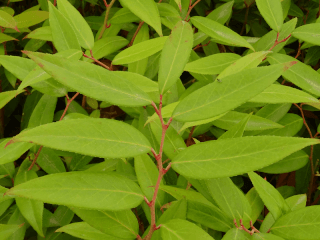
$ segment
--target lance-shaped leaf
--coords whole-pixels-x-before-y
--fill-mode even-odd
[[[215,21],[212,20],[208,18],[196,16],[191,18],[192,23],[200,30],[212,38],[215,42],[232,46],[239,46],[246,47],[253,50],[255,49],[242,37],[237,33]]]
[[[231,53],[217,53],[219,54],[214,54],[210,56],[202,58],[198,60],[187,63],[184,69],[186,71],[193,72],[191,73],[208,74],[218,74],[220,73],[226,68],[237,60],[241,58],[239,55]]]
[[[317,95],[315,96],[320,96],[320,74],[309,66],[295,59],[296,63],[296,64],[283,74],[283,78],[284,77],[299,87],[308,92]],[[287,55],[274,53],[268,56],[267,59],[271,64],[277,64],[286,62],[291,61],[295,58],[292,57]]]
[[[297,151],[309,145],[319,144],[320,140],[289,137],[265,136],[261,136],[257,137],[247,137],[227,139],[216,141],[210,141],[193,145],[180,153],[172,160],[172,166],[174,170],[187,177],[199,179],[214,178],[233,176],[256,170],[272,164]]]
[[[152,0],[138,0],[134,1],[130,0],[120,0],[122,6],[128,8],[128,9],[142,20],[155,29],[157,33],[161,36],[162,36],[162,32],[161,23],[159,12],[156,3]]]
[[[206,232],[195,224],[185,220],[179,219],[173,219],[166,223],[162,224],[160,229],[162,238],[164,239],[179,240],[192,240],[196,239],[207,240],[213,240],[213,238]]]
[[[135,22],[139,22],[140,19],[127,8],[124,7],[117,11],[108,22],[111,24],[121,24]]]
[[[31,129],[22,132],[11,140],[11,142],[30,142],[56,149],[74,152],[86,155],[105,158],[114,158],[136,156],[150,151],[150,145],[147,139],[137,130],[133,127],[125,123],[119,121],[104,119],[85,118],[83,119],[74,119],[47,124]],[[114,130],[118,128],[118,132]]]
[[[256,233],[252,235],[251,240],[284,240],[284,239],[278,236],[268,233]]]
[[[13,40],[19,41],[18,40],[8,35],[1,33],[0,34],[0,43],[1,43]]]
[[[44,21],[44,20],[48,19],[49,15],[49,13],[45,11],[26,11],[18,15],[14,16],[15,21],[16,21],[18,29],[19,28],[26,28],[37,24]]]
[[[303,25],[297,28],[292,32],[292,36],[293,36],[303,41],[317,45],[320,45],[320,38],[319,34],[320,28],[320,23],[311,23],[313,24],[309,24]]]
[[[236,228],[233,228],[231,229],[227,232],[226,233],[222,239],[223,240],[251,240],[251,238],[250,234],[240,229]]]
[[[5,224],[0,224],[0,226],[1,238],[6,239],[7,239],[18,230],[23,226],[21,225]]]
[[[259,11],[265,20],[272,29],[278,32],[280,31],[283,23],[283,12],[281,2],[277,0],[256,0],[257,8],[258,6]]]
[[[15,161],[33,146],[33,144],[24,142],[12,144],[5,148],[6,144],[10,141],[10,138],[6,138],[8,139],[1,139],[0,142],[0,165]]]
[[[128,48],[122,51],[118,54],[115,57],[112,62],[115,65],[127,64],[130,63],[135,62],[148,57],[162,50],[163,47],[168,37],[158,37],[160,38],[156,38],[139,43]]]
[[[50,26],[44,26],[46,27],[41,27],[36,29],[30,33],[26,36],[24,38],[38,39],[41,40],[49,41],[53,41],[52,37],[52,33],[51,28]]]
[[[35,62],[57,81],[87,96],[95,99],[112,103],[117,105],[132,106],[143,106],[151,103],[149,96],[147,94],[116,72],[109,71],[98,66],[86,62],[78,61],[74,61],[61,57],[48,54],[25,52]]]
[[[4,11],[0,10],[0,26],[2,27],[15,29],[15,30],[19,31],[17,27],[17,24],[14,18],[8,13]]]
[[[92,49],[94,45],[94,37],[90,27],[83,17],[81,15],[79,11],[66,0],[59,0],[58,2],[57,0],[59,11],[68,19],[72,26],[78,39],[79,43],[83,48],[88,49]]]
[[[172,85],[174,85],[181,75],[183,71],[185,66],[189,59],[191,53],[193,41],[193,31],[189,23],[182,21],[176,24],[172,31],[170,36],[167,39],[163,48],[160,59],[159,68],[159,75],[158,79],[159,85],[159,90],[162,95],[168,91]]]
[[[62,51],[72,49],[81,49],[78,39],[76,35],[72,26],[69,21],[60,11],[56,9],[50,1],[48,2],[49,8],[49,19],[50,25],[52,32],[53,43],[55,47],[58,51]]]
[[[319,218],[320,214],[320,206],[311,206],[309,207],[303,208],[289,213],[277,220],[275,224],[272,226],[271,231],[273,234],[277,235],[286,239],[302,239],[315,240],[320,238],[320,234],[319,230],[320,224]]]
[[[208,18],[217,22],[223,25],[224,24],[225,24],[230,17],[232,13],[232,8],[234,4],[234,1],[230,1],[214,9],[211,13],[207,15],[207,19]]]
[[[68,172],[48,175],[28,181],[12,188],[6,192],[6,195],[21,197],[42,201],[47,203],[64,205],[90,209],[118,211],[137,207],[143,200],[143,195],[137,184],[127,178],[115,173],[91,172]]]
[[[277,219],[281,216],[286,214],[290,209],[284,199],[281,195],[278,190],[277,190],[267,181],[254,172],[249,172],[248,174],[250,178],[250,179],[262,200],[275,219]]]
[[[1,109],[9,102],[15,97],[19,94],[25,90],[10,90],[12,91],[8,91],[2,92],[0,94],[0,109]]]
[[[220,81],[216,81],[201,88],[191,94],[182,100],[175,109],[173,113],[173,117],[175,120],[184,122],[200,120],[213,117],[219,115],[235,108],[257,95],[279,78],[280,75],[291,66],[295,62],[291,62],[284,65],[262,67],[244,70],[238,73],[224,77]]]
[[[247,125],[249,120],[252,116],[252,113],[246,116],[240,121],[219,137],[219,140],[224,139],[240,137],[242,137],[246,126]]]

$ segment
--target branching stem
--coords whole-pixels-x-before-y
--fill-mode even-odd
[[[111,4],[107,4],[106,0],[104,0],[104,1],[106,8],[106,14],[104,20],[103,27],[99,35],[98,40],[101,39],[101,38],[103,35],[107,27],[108,29],[110,26],[111,25],[107,25],[107,23],[109,15],[111,8],[115,2],[117,0],[113,0],[109,3]]]

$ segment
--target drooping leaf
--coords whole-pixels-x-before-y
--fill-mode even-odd
[[[26,28],[37,24],[49,18],[49,13],[45,11],[26,11],[20,14],[15,16],[14,17],[15,20],[17,24],[18,29],[19,28]]]
[[[159,91],[162,95],[165,93],[174,85],[181,75],[183,71],[185,66],[189,59],[191,53],[193,40],[193,32],[190,24],[184,21],[181,21],[176,24],[172,31],[170,36],[167,39],[165,43],[160,57],[159,70],[158,83],[159,81]]]
[[[192,23],[200,30],[211,37],[215,42],[232,46],[239,46],[246,47],[250,49],[255,50],[254,49],[245,39],[235,32],[228,28],[215,21],[211,20],[211,19],[198,16],[196,16],[191,18]]]
[[[137,207],[143,200],[143,196],[139,187],[132,181],[115,173],[91,172],[69,172],[67,173],[62,173],[46,175],[46,176],[34,179],[14,187],[7,191],[6,195],[28,198],[41,201],[48,203],[66,205],[70,206],[100,210],[106,210],[117,211]]]
[[[184,122],[200,120],[216,116],[231,110],[240,105],[261,92],[267,87],[271,85],[292,63],[285,65],[270,66],[244,70],[238,73],[220,79],[220,82],[216,81],[194,92],[180,102],[173,112],[173,117],[175,120]],[[242,93],[246,92],[246,94]]]
[[[194,145],[186,149],[177,155],[172,161],[172,167],[179,173],[185,176],[198,179],[215,178],[239,175],[246,172],[253,171],[272,164],[297,151],[307,146],[320,143],[318,140],[310,139],[287,137],[265,136],[261,136],[257,137],[245,137],[241,138],[225,139],[217,141],[210,141]],[[258,157],[261,161],[255,161]]]
[[[258,6],[259,11],[265,20],[272,29],[278,32],[280,31],[283,23],[283,12],[281,2],[277,0],[256,0],[257,8]]]
[[[12,139],[12,142],[30,142],[56,149],[74,152],[91,156],[113,158],[133,156],[139,155],[150,151],[150,146],[148,140],[137,130],[128,124],[118,121],[107,119],[83,118],[85,119],[77,119],[62,121],[44,125],[31,129],[22,132]],[[115,132],[114,129],[119,129],[120,131]]]
[[[94,46],[94,37],[92,32],[88,24],[85,20],[81,15],[79,11],[66,0],[59,0],[58,2],[57,0],[58,7],[60,12],[68,19],[72,26],[79,42],[79,43],[83,48],[88,49],[92,49]]]
[[[30,58],[31,58],[42,68],[57,81],[87,96],[95,99],[109,102],[117,105],[134,106],[143,106],[152,103],[148,95],[115,72],[109,71],[101,67],[80,61],[71,61],[68,59],[48,54],[26,52]]]

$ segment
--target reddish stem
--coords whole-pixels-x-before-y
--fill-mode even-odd
[[[103,27],[99,35],[98,40],[102,38],[100,37],[102,37],[105,30],[110,27],[110,24],[107,24],[108,19],[111,8],[113,5],[115,1],[116,0],[111,0],[110,4],[107,4],[106,0],[104,0],[104,1],[106,8],[106,14],[104,20]]]
[[[99,64],[101,66],[109,70],[111,70],[108,66],[98,60],[93,57],[93,54],[92,57],[89,56],[84,53],[83,52],[83,56],[92,60]],[[90,51],[92,55],[92,50],[90,50]]]
[[[276,40],[274,44],[269,50],[270,51],[274,49],[272,48],[274,48],[279,44],[288,40],[291,36],[291,34],[287,37],[284,39],[280,41],[279,40],[279,32],[277,32],[277,36]]]
[[[192,10],[201,0],[197,0],[192,6],[191,3],[192,5],[192,0],[190,0],[189,8],[187,14],[185,18],[185,20],[186,22]]]
[[[133,43],[135,39],[141,28],[144,23],[144,21],[140,21],[140,22],[131,40],[129,44],[128,43],[128,47],[132,46]]]

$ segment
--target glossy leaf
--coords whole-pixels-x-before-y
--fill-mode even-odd
[[[217,141],[210,141],[194,145],[186,149],[177,155],[172,161],[172,167],[179,173],[185,176],[198,179],[215,178],[239,175],[246,172],[253,171],[272,164],[297,151],[309,145],[318,144],[319,140],[298,138],[265,136],[261,136],[259,137],[245,137],[241,138],[225,139]],[[261,161],[256,161],[257,156]]]
[[[141,133],[131,126],[125,123],[119,121],[104,119],[85,118],[83,119],[78,119],[62,121],[44,125],[22,132],[14,138],[13,137],[12,142],[30,142],[56,149],[75,152],[78,153],[91,156],[116,158],[121,157],[135,156],[150,151],[149,142]],[[122,129],[118,132],[114,132],[114,129]]]
[[[143,200],[143,196],[139,187],[133,182],[125,177],[120,176],[114,173],[82,172],[69,172],[65,173],[53,174],[31,180],[15,187],[6,192],[6,195],[28,198],[41,201],[48,203],[65,205],[83,208],[87,208],[101,210],[110,210],[114,211],[127,209],[137,207]]]
[[[14,17],[18,28],[26,28],[37,24],[49,18],[49,13],[45,11],[26,11],[20,14],[15,16]]]
[[[60,12],[68,19],[72,26],[79,42],[79,43],[83,48],[88,49],[92,49],[94,46],[94,39],[93,34],[88,24],[77,9],[70,4],[69,1],[65,0],[59,0],[58,2],[57,0],[58,7]]]
[[[240,46],[248,48],[254,50],[254,49],[245,39],[235,32],[219,23],[208,18],[206,18],[197,16],[191,18],[192,23],[200,30],[212,38],[215,42],[232,46]]]
[[[227,76],[227,77],[220,79],[220,82],[216,81],[194,92],[180,102],[173,112],[173,118],[178,121],[183,121],[183,122],[200,120],[216,116],[231,110],[240,105],[261,92],[267,87],[271,85],[292,63],[288,63],[290,64],[256,68],[245,70],[235,74]],[[246,94],[242,93],[246,92]]]
[[[193,38],[193,32],[190,24],[184,21],[181,21],[176,24],[171,33],[171,34],[164,44],[162,52],[160,57],[159,70],[158,83],[159,81],[159,91],[162,95],[165,93],[174,85],[181,75],[190,56],[192,48]]]
[[[257,8],[258,6],[259,11],[265,20],[272,29],[278,32],[280,31],[283,23],[283,14],[281,2],[277,0],[256,0]]]
[[[27,52],[28,56],[31,58],[42,68],[56,80],[69,87],[75,89],[75,90],[95,99],[110,102],[116,104],[130,106],[142,106],[150,103],[151,101],[148,95],[115,72],[108,71],[98,66],[80,61],[71,61],[65,58],[47,54]]]

